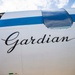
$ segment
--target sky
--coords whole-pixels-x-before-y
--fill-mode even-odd
[[[44,9],[48,9],[59,8],[75,8],[75,1],[73,0],[0,0],[0,12],[4,12],[15,11],[19,11],[32,10],[39,10],[40,8],[40,10]]]

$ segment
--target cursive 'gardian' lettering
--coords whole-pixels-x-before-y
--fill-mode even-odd
[[[21,32],[18,31],[14,32],[7,37],[6,39],[1,39],[4,41],[5,45],[10,46],[12,46],[8,49],[7,53],[11,53],[18,45],[23,45],[34,44],[32,45],[37,44],[41,44],[53,42],[52,43],[64,42],[68,42],[74,39],[75,39],[75,38],[69,38],[68,36],[64,37],[66,36],[60,37],[57,36],[53,37],[50,35],[44,34],[43,37],[37,39],[33,36],[32,36],[28,39],[23,39],[21,40],[19,39],[20,33]]]

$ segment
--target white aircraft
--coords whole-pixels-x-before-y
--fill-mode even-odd
[[[0,16],[0,75],[73,75],[75,74],[74,69],[75,71],[75,13],[75,9],[61,9],[57,10],[50,10],[42,11],[38,10],[34,11],[29,11],[11,12],[1,13]]]

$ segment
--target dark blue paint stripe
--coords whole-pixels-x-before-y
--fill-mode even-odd
[[[43,22],[43,17],[42,16],[38,16],[36,17],[30,17],[18,18],[10,19],[0,20],[0,27],[13,26],[26,25],[38,24],[42,24]],[[71,14],[71,16],[74,23],[75,21],[75,14]]]
[[[75,21],[75,14],[71,14],[71,16],[74,23]]]

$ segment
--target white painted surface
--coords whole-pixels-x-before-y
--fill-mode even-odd
[[[74,40],[67,42],[51,43],[53,42],[46,44],[48,43],[41,44],[37,44],[31,45],[33,44],[23,45],[18,45],[12,52],[8,54],[7,51],[11,46],[6,46],[4,42],[4,41],[1,40],[1,39],[5,39],[6,38],[12,33],[16,31],[19,31],[20,33],[19,37],[16,39],[20,39],[19,41],[23,40],[21,39],[31,38],[29,37],[34,36],[34,38],[39,39],[37,38],[41,38],[45,35],[43,34],[51,35],[51,40],[52,38],[53,37],[58,36],[60,37],[65,36],[69,36],[69,38],[71,38],[75,37],[75,23],[73,23],[72,27],[71,27],[67,29],[50,29],[46,28],[44,24],[34,25],[28,26],[24,25],[26,26],[6,27],[0,28],[0,68],[0,75],[7,75],[12,72],[14,73],[18,73],[20,75],[75,75],[75,40]],[[32,12],[32,16],[34,15]],[[40,13],[39,14],[40,16]]]

